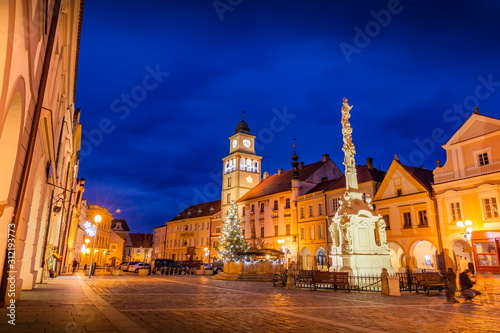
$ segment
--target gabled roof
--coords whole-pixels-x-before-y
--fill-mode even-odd
[[[293,173],[293,168],[280,174],[276,174],[269,176],[253,188],[239,199],[236,202],[240,202],[277,193],[283,192],[291,190],[291,181]],[[305,181],[315,172],[327,162],[318,161],[304,166],[300,168],[299,173],[299,177],[301,181]]]
[[[115,231],[130,231],[130,229],[125,219],[113,219],[112,222],[111,229]]]
[[[387,172],[385,177],[375,195],[373,200],[380,200],[389,197],[393,197],[397,194],[391,192],[386,197],[386,192],[394,178],[396,173],[408,181],[407,186],[410,186],[415,192],[411,193],[416,193],[425,191],[430,192],[432,191],[433,177],[433,171],[431,170],[404,165],[398,160],[394,158]]]
[[[172,219],[170,221],[182,220],[184,219],[211,216],[217,213],[221,210],[221,200],[212,201],[199,204],[190,206],[185,209]]]
[[[433,171],[431,170],[420,168],[404,165],[397,161],[397,162],[401,164],[401,166],[417,180],[422,185],[426,188],[429,192],[432,191],[432,185],[434,181]]]
[[[448,141],[444,146],[445,149],[451,145],[489,134],[495,132],[500,131],[500,119],[495,118],[482,115],[479,113],[473,113],[462,125]]]
[[[153,241],[153,234],[132,233],[129,233],[127,236],[128,240],[129,238],[131,243],[126,245],[129,246],[136,248],[145,247],[143,248],[148,248],[152,247]]]
[[[356,167],[358,183],[359,184],[370,181],[381,182],[384,178],[386,173],[384,171],[374,168],[370,169],[365,165],[357,165]],[[333,180],[323,182],[319,184],[307,193],[313,193],[319,191],[326,191],[346,187],[345,175],[342,176]]]

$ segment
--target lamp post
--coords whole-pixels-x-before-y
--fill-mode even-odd
[[[457,221],[456,224],[457,227],[462,228],[464,238],[465,238],[470,248],[469,252],[471,253],[471,260],[473,262],[468,264],[473,266],[468,269],[470,269],[474,272],[475,271],[474,266],[474,255],[472,249],[471,236],[472,238],[472,226],[473,222],[470,220],[466,220],[464,221]]]
[[[102,216],[100,215],[95,215],[94,218],[95,225],[94,226],[94,231],[95,229],[94,235],[91,253],[90,254],[89,276],[89,278],[91,278],[92,272],[93,262],[93,258],[95,247],[96,238],[97,232],[97,224],[101,222],[102,220]],[[94,268],[95,270],[95,265]]]

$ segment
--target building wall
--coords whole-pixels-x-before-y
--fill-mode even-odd
[[[75,189],[79,147],[74,144],[77,139],[74,100],[80,19],[80,1],[62,1],[60,8],[57,1],[9,1],[0,2],[0,65],[2,76],[0,83],[0,152],[2,159],[0,170],[0,267],[4,267],[5,260],[16,272],[16,290],[14,298],[20,298],[21,289],[32,289],[35,283],[42,281],[49,268],[60,274],[65,268],[67,248],[66,241],[75,203],[70,193]],[[5,300],[7,270],[1,273],[0,301]],[[15,245],[15,260],[5,255],[9,236]],[[52,210],[58,203],[60,208],[59,213]],[[52,35],[54,43],[50,42]]]

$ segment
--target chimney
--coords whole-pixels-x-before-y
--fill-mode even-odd
[[[269,177],[269,172],[265,171],[267,172],[264,172],[263,177],[263,179],[267,179],[265,178]]]
[[[369,157],[370,158],[366,158],[367,167],[369,170],[373,170],[373,158]]]
[[[304,166],[304,162],[299,162],[299,169],[302,169]]]
[[[279,168],[278,171],[278,175],[281,175],[283,173],[283,169],[281,168]]]
[[[328,161],[329,159],[329,154],[323,154],[322,157],[322,161],[323,163]]]

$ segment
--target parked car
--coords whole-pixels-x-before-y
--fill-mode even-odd
[[[170,275],[174,274],[185,275],[187,272],[187,268],[183,267],[180,263],[174,260],[170,259],[155,259],[152,266],[152,274],[170,274]]]
[[[123,262],[119,265],[118,269],[125,271],[126,271],[128,266],[129,262]]]
[[[135,264],[129,264],[127,269],[130,273],[131,272],[137,273],[139,269],[140,269],[144,268],[149,270],[150,272],[151,266],[149,263],[139,262]]]
[[[139,263],[139,261],[131,261],[133,262],[124,263],[124,266],[123,264],[121,269],[124,271],[128,271],[128,267],[131,265],[133,265]]]
[[[223,264],[221,263],[213,262],[215,263],[210,263],[204,264],[204,269],[207,270],[213,270],[214,272],[214,274],[218,274],[222,272],[223,272]]]
[[[187,261],[181,261],[180,264],[184,267],[188,268],[189,269],[198,269],[205,264],[203,262],[202,260],[189,260]]]

